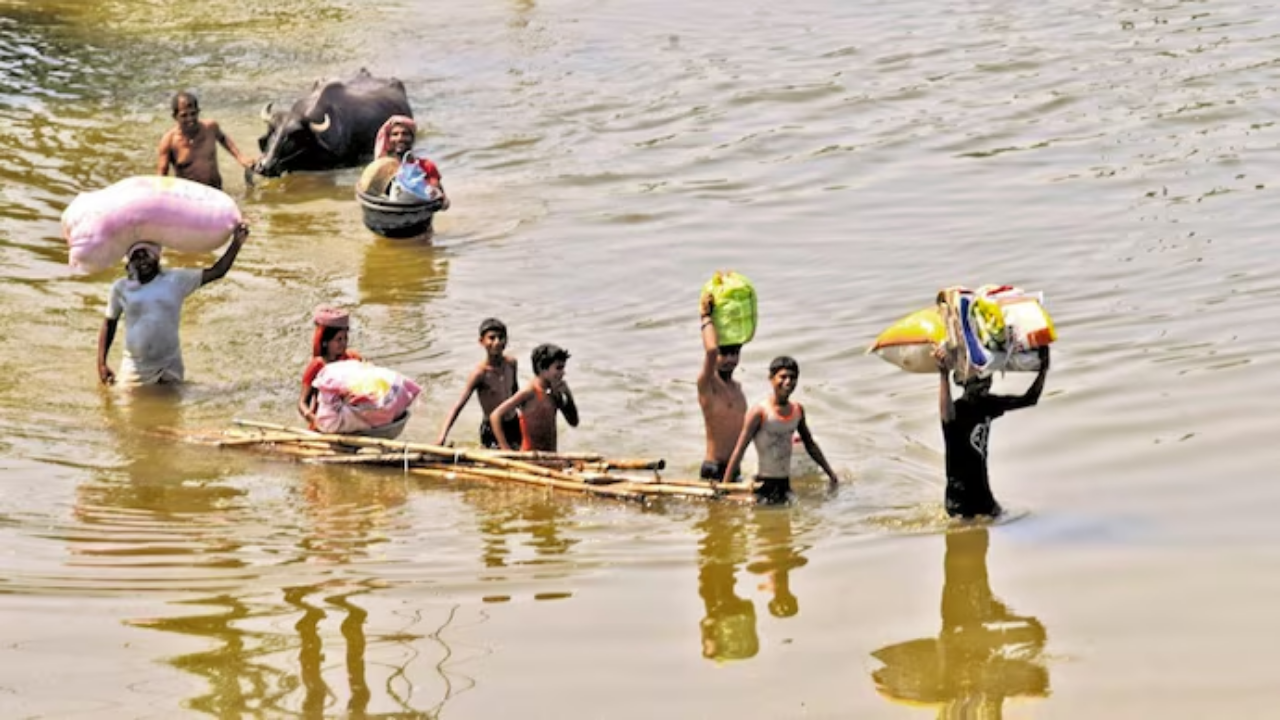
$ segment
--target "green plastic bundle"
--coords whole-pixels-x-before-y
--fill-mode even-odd
[[[741,345],[753,340],[757,323],[757,298],[755,289],[747,278],[735,272],[716,272],[703,288],[703,292],[711,294],[714,302],[712,316],[720,345]]]

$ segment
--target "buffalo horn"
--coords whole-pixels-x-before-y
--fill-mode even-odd
[[[269,123],[272,119],[271,111],[273,103],[269,102],[262,108],[261,115],[262,120]]]
[[[330,118],[327,112],[320,123],[311,123],[311,130],[316,133],[324,133],[330,126]]]

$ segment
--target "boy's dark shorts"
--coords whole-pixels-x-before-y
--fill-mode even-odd
[[[789,477],[779,478],[767,478],[758,476],[755,481],[761,485],[754,490],[758,501],[771,504],[785,503],[789,501],[791,493],[790,481]]]
[[[701,479],[718,481],[723,481],[727,463],[711,461],[703,461],[700,471],[700,475]],[[740,472],[737,477],[732,480],[735,482],[740,478]]]
[[[518,415],[502,420],[502,426],[506,440],[511,447],[519,449],[522,444],[522,431]],[[499,445],[491,425],[490,421],[487,417],[482,420],[479,431],[480,442],[483,447],[491,449],[498,449]]]

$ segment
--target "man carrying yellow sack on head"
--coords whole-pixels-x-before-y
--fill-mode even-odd
[[[969,519],[979,516],[998,517],[1003,511],[990,490],[987,457],[991,422],[1006,412],[1036,405],[1042,392],[1050,363],[1049,346],[1037,348],[1040,366],[1037,376],[1026,392],[1019,397],[990,394],[992,380],[990,376],[974,377],[963,382],[963,395],[953,401],[949,376],[953,362],[944,345],[935,351],[940,379],[939,392],[939,408],[944,438],[946,475],[945,507],[949,516]]]

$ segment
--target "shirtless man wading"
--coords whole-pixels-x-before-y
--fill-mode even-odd
[[[168,174],[171,168],[176,177],[198,182],[218,189],[222,189],[222,181],[217,162],[217,144],[221,145],[228,150],[239,164],[246,169],[252,168],[255,159],[243,156],[232,140],[224,134],[216,122],[211,120],[200,120],[198,100],[190,93],[182,92],[175,95],[172,101],[172,110],[176,125],[164,134],[158,148],[157,174],[163,176]]]
[[[747,402],[740,383],[732,378],[739,361],[741,345],[719,346],[717,330],[712,320],[713,298],[709,293],[703,293],[700,301],[701,333],[704,346],[704,358],[697,382],[699,404],[703,414],[706,438],[706,451],[700,474],[703,479],[722,482],[726,467],[741,433],[747,408]],[[728,478],[731,483],[738,478]]]

